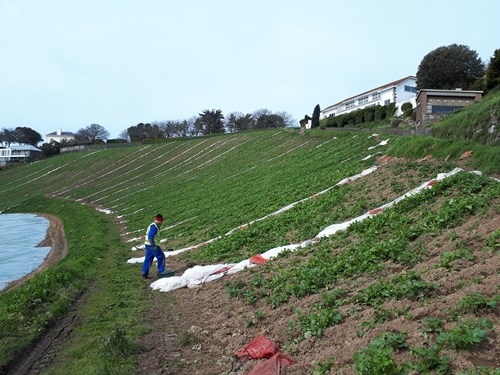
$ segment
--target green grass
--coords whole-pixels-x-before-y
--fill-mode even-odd
[[[42,334],[49,326],[66,313],[71,303],[90,288],[91,292],[84,310],[77,312],[83,324],[78,327],[74,340],[58,354],[71,360],[66,361],[59,373],[98,373],[96,367],[101,363],[109,363],[108,353],[114,342],[113,338],[118,327],[127,333],[128,340],[134,345],[138,337],[146,331],[140,320],[145,308],[145,297],[141,290],[142,284],[132,268],[126,266],[125,246],[121,243],[117,227],[111,223],[109,219],[82,205],[38,197],[17,208],[21,211],[33,211],[49,213],[62,219],[70,252],[60,263],[33,277],[23,285],[0,294],[0,364],[5,365],[17,351],[21,350]],[[130,373],[134,365],[128,357],[112,352],[115,363],[112,367],[129,370],[108,373]]]
[[[500,117],[500,92],[493,92],[485,96],[481,101],[461,109],[450,116],[447,116],[432,125],[432,134],[437,137],[450,138],[457,140],[470,140],[482,144],[499,145],[500,126],[494,121]]]

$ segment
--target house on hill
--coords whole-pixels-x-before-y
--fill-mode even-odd
[[[416,96],[417,92],[416,85],[416,76],[408,76],[386,84],[361,93],[343,100],[327,107],[321,111],[324,117],[332,117],[348,113],[368,107],[378,105],[382,106],[394,103],[396,106],[396,116],[402,115],[401,105],[408,102],[412,104],[414,109],[416,106]]]
[[[436,121],[442,117],[468,105],[481,100],[483,92],[457,89],[453,90],[420,89],[416,97],[416,122],[417,128],[423,129],[429,124]]]
[[[46,143],[50,143],[53,141],[59,143],[65,142],[69,142],[75,139],[75,134],[71,132],[63,132],[61,128],[58,128],[56,131],[45,135],[45,141]]]
[[[8,164],[20,162],[26,162],[34,160],[40,158],[42,154],[41,150],[31,145],[20,145],[16,146],[12,146],[5,148],[0,148],[0,166],[4,166]]]

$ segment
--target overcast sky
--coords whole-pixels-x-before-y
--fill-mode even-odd
[[[288,112],[298,121],[306,114],[312,115],[316,103],[322,108],[346,98],[409,75],[415,75],[422,58],[433,49],[455,43],[470,46],[486,64],[500,44],[498,20],[500,1],[432,0],[408,1],[252,0],[0,0],[0,128],[31,127],[43,136],[58,129],[75,132],[93,123],[103,125],[115,139],[126,128],[142,122],[184,119],[195,116],[205,109],[221,109],[225,116],[234,111],[249,113],[261,108]]]

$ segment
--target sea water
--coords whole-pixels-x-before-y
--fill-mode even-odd
[[[48,254],[51,249],[50,247],[36,247],[46,236],[50,223],[46,218],[31,214],[0,214],[0,290],[5,288],[9,282],[19,279],[35,270],[41,264]]]

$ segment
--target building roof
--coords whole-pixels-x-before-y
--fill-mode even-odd
[[[31,145],[19,145],[17,146],[12,146],[8,147],[12,150],[19,151],[36,151],[41,152],[41,150]]]
[[[387,88],[395,86],[402,82],[411,78],[417,79],[416,78],[416,77],[411,75],[400,79],[386,84],[372,89],[356,95],[343,100],[339,102],[329,106],[322,111],[324,111],[328,109],[339,105],[345,102],[353,99],[362,95],[370,93],[375,91],[379,91]]]
[[[453,90],[433,89],[420,89],[417,95],[417,99],[419,97],[421,93],[425,93],[429,94],[433,96],[445,96],[466,97],[474,96],[477,94],[483,94],[483,91],[467,90],[457,89]]]
[[[71,132],[61,132],[61,134],[57,134],[57,130],[56,132],[51,132],[53,133],[46,134],[46,137],[53,137],[60,136],[58,137],[69,136],[75,136],[75,134]]]

